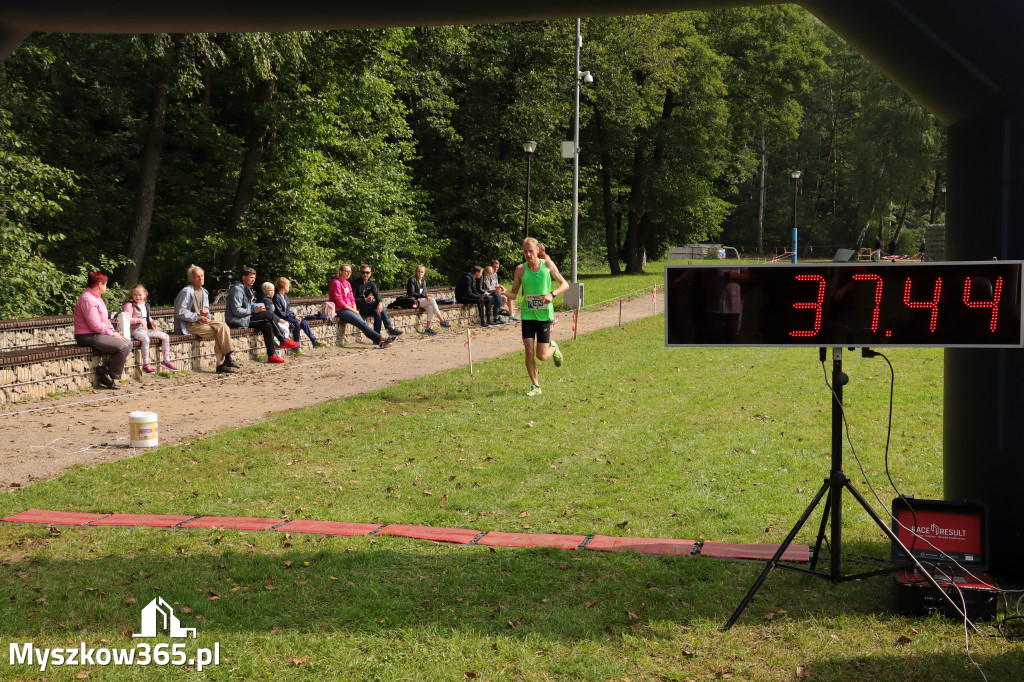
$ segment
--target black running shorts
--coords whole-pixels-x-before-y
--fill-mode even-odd
[[[524,319],[521,321],[522,339],[528,339],[535,338],[537,343],[550,343],[552,321],[544,321]]]

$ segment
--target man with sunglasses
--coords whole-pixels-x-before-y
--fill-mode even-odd
[[[359,268],[360,277],[351,283],[357,309],[361,315],[372,315],[374,320],[373,327],[374,331],[379,334],[382,326],[386,329],[389,336],[400,336],[404,331],[394,328],[381,298],[376,283],[371,280],[372,270],[369,265],[363,264]]]

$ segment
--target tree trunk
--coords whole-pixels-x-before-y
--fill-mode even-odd
[[[765,197],[765,188],[767,164],[767,146],[764,134],[761,135],[761,158],[759,187],[757,220],[756,227],[756,251],[759,256],[763,255],[763,224]]]
[[[602,185],[602,199],[606,241],[607,256],[611,275],[620,274],[617,225],[612,194],[612,159],[602,113],[596,103],[593,104],[594,124],[596,128],[600,152]]]
[[[932,198],[929,217],[929,224],[935,224],[935,219],[937,207],[937,199],[940,192],[940,183],[942,176],[941,170],[937,169],[936,171],[935,182],[933,187]]]
[[[256,180],[269,129],[269,116],[265,109],[271,100],[276,89],[276,80],[265,80],[260,83],[257,93],[255,117],[247,139],[247,150],[243,161],[232,209],[229,215],[226,228],[226,239],[228,247],[221,261],[221,268],[226,271],[237,269],[242,247],[242,237],[241,222],[249,210],[255,194]]]
[[[898,242],[901,231],[903,229],[911,200],[911,196],[908,196],[906,200],[892,238],[892,239],[898,246]]]
[[[652,225],[652,213],[647,205],[653,176],[657,173],[663,163],[665,147],[665,142],[661,127],[670,117],[676,104],[673,90],[666,90],[660,124],[655,128],[653,150],[649,161],[643,150],[643,144],[638,144],[636,153],[634,157],[633,184],[629,205],[629,223],[626,248],[627,265],[626,272],[634,274],[642,273],[646,260],[647,245]]]
[[[121,279],[121,285],[127,288],[139,283],[141,268],[147,245],[155,201],[155,191],[161,152],[163,131],[169,95],[169,85],[173,67],[174,55],[173,43],[156,75],[141,160],[132,229],[127,254],[131,262],[124,267]]]
[[[875,210],[881,190],[882,181],[884,177],[885,167],[892,139],[894,124],[890,123],[887,129],[886,137],[883,141],[882,152],[877,177],[872,190],[872,194],[869,205],[868,215],[865,220],[864,226],[859,234],[855,245],[855,249],[861,248]],[[882,237],[881,218],[880,220],[879,233],[880,240]],[[884,239],[882,239],[883,248],[885,244]]]

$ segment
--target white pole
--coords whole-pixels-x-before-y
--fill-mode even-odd
[[[571,283],[577,283],[578,235],[578,200],[580,140],[579,133],[581,72],[580,71],[580,59],[582,43],[581,26],[581,19],[577,18],[575,65],[575,78],[574,145],[572,215],[571,256]]]

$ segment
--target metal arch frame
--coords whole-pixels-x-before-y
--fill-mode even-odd
[[[1024,71],[1024,52],[1018,48],[1020,27],[1024,25],[1024,4],[1017,0],[977,0],[968,7],[954,0],[796,0],[949,127],[946,259],[955,260],[1021,259],[1024,255],[1024,161],[1024,91],[1018,75]],[[140,3],[136,0],[0,0],[0,60],[34,31],[85,33],[225,32],[341,29],[398,26],[487,23],[697,10],[775,4],[769,0],[519,0],[514,3],[484,5],[477,0],[441,0],[427,5],[418,0],[384,0],[370,5],[344,0],[179,0],[172,4]],[[1024,432],[1018,422],[1024,406],[1024,350],[947,349],[945,357],[944,428],[944,480],[946,500],[982,499],[990,506],[991,534],[1006,541],[993,548],[992,569],[1024,577],[1024,504],[1013,483],[1024,478]]]

